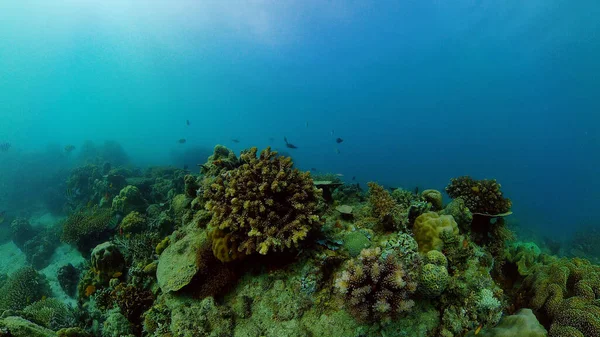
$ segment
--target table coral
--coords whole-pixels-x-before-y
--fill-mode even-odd
[[[409,311],[415,303],[409,297],[416,291],[417,285],[411,272],[399,261],[395,255],[389,255],[384,259],[380,247],[378,247],[370,249],[364,249],[358,257],[347,262],[342,271],[336,279],[335,284],[336,289],[345,297],[349,310],[358,320],[363,321],[389,319],[403,312]]]
[[[209,187],[204,190],[204,196],[208,201],[204,207],[213,214],[210,223],[213,251],[221,261],[230,261],[244,254],[266,254],[271,251],[280,251],[296,247],[308,234],[312,229],[319,225],[319,218],[316,212],[320,191],[315,188],[309,172],[301,172],[293,167],[292,158],[279,156],[269,148],[262,151],[258,157],[256,147],[242,153],[239,160],[244,164],[234,169],[227,171],[213,180],[208,180]]]

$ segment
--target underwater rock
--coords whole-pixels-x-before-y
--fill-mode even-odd
[[[477,333],[472,331],[465,336],[470,337],[474,336],[483,337],[547,337],[547,330],[541,325],[531,309],[526,309],[520,310],[514,314],[509,316],[505,316],[498,324],[495,328],[483,329]]]
[[[438,211],[442,209],[443,209],[443,200],[441,192],[438,191],[433,189],[427,189],[423,191],[422,191],[421,195],[425,200],[425,201],[430,203],[432,204],[432,208],[434,211]]]
[[[6,336],[15,337],[57,337],[57,334],[53,331],[49,329],[43,327],[31,322],[23,318],[15,316],[10,316],[4,318],[0,320],[0,327],[5,328],[10,333]]]
[[[440,233],[444,231],[449,231],[456,235],[458,232],[457,224],[451,215],[441,215],[441,216],[434,212],[429,212],[421,215],[416,219],[413,230],[415,239],[419,246],[419,250],[421,253],[425,253],[431,250],[442,250],[443,246],[443,242],[440,238]]]
[[[187,235],[178,241],[170,244],[161,254],[159,260],[156,274],[158,283],[163,292],[168,292],[177,291],[189,284],[199,269],[198,253],[202,247],[208,245],[208,239],[206,231],[190,231]]]
[[[91,265],[98,274],[101,279],[107,280],[114,277],[115,274],[122,273],[125,268],[125,258],[117,246],[111,242],[105,242],[100,244],[94,248],[91,254]]]
[[[69,296],[74,297],[77,292],[77,286],[79,279],[80,271],[71,264],[70,263],[63,266],[58,269],[57,274],[57,278],[61,287],[65,293]]]

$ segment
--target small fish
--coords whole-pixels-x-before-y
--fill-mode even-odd
[[[469,244],[467,239],[464,239],[462,243],[462,245],[463,249],[469,248],[468,247]]]
[[[179,144],[183,144],[186,143],[187,140],[183,138],[179,139],[178,142]]]
[[[74,150],[75,150],[76,147],[73,145],[66,145],[64,148],[64,149],[66,153],[70,153]]]
[[[269,137],[269,142],[272,142],[270,143],[274,142],[275,139],[273,137]]]
[[[340,173],[336,173],[338,174],[334,174],[339,177],[343,177],[344,175]]]
[[[308,128],[309,124],[307,121],[305,124],[306,128]]]
[[[480,332],[482,328],[482,324],[480,324],[475,331],[474,334],[475,335],[479,334],[479,332]]]
[[[7,142],[3,143],[0,143],[0,152],[6,152],[11,148],[11,144]]]
[[[355,181],[356,179],[355,175],[354,177],[353,175],[352,180]]]
[[[344,141],[343,139],[338,137],[336,140],[336,143],[340,144],[341,143]]]
[[[189,126],[191,125],[189,124],[191,124],[189,120],[186,120],[186,125]]]
[[[296,148],[298,147],[293,144],[288,142],[288,141],[286,137],[284,137],[284,142],[285,140],[286,146],[287,148],[296,149],[298,149]]]
[[[311,168],[311,171],[315,172],[318,170],[315,168]]]
[[[234,143],[240,143],[240,140],[236,139],[232,139],[230,140]]]
[[[184,164],[183,168],[184,170],[188,170],[188,168],[189,168],[187,164]]]

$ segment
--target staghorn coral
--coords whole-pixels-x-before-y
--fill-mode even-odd
[[[390,193],[381,186],[373,182],[368,182],[369,190],[369,198],[368,200],[371,207],[371,213],[385,229],[390,230],[396,229],[401,223],[401,216],[402,210]]]
[[[561,258],[551,260],[547,265],[541,265],[523,281],[522,289],[524,298],[529,298],[529,304],[533,310],[537,312],[542,322],[549,326],[549,336],[553,337],[564,336],[600,336],[600,310],[597,305],[598,298],[597,294],[600,294],[600,266],[593,265],[586,260]]]
[[[440,237],[440,234],[445,231],[449,231],[456,235],[458,234],[458,228],[456,223],[451,215],[443,215],[441,216],[434,212],[427,212],[416,218],[413,230],[415,239],[419,245],[419,250],[421,253],[425,253],[431,250],[442,250],[443,246],[443,242]]]
[[[345,297],[350,311],[358,320],[363,321],[389,319],[399,314],[410,310],[415,303],[409,298],[415,291],[418,285],[410,273],[394,254],[387,255],[384,259],[381,249],[379,247],[370,249],[364,249],[358,257],[347,262],[342,271],[336,279],[335,284],[336,289]]]
[[[76,246],[79,251],[86,254],[95,246],[108,237],[108,231],[114,223],[114,219],[109,209],[94,207],[93,208],[83,209],[72,214],[63,222],[63,232],[61,238],[62,241]]]
[[[57,329],[72,327],[75,323],[75,316],[73,310],[58,299],[52,298],[43,299],[25,307],[23,310],[23,314],[31,321],[53,330],[59,330]]]
[[[305,239],[311,229],[319,225],[319,217],[315,214],[320,191],[315,188],[308,172],[304,173],[292,167],[292,159],[280,156],[269,148],[262,151],[257,158],[257,148],[253,148],[241,154],[240,159],[242,165],[212,180],[207,181],[210,185],[204,190],[204,196],[208,201],[204,207],[213,214],[210,222],[213,251],[221,261],[229,261],[257,252],[264,255],[271,251],[281,251],[298,246],[299,242]]]
[[[50,295],[50,290],[49,285],[45,277],[36,271],[31,267],[23,267],[12,274],[4,284],[0,290],[0,309],[21,310],[28,305],[41,299],[46,296]]]
[[[491,215],[495,215],[509,212],[512,205],[511,199],[504,198],[500,189],[501,185],[497,183],[495,179],[489,180],[475,180],[468,176],[464,176],[457,178],[452,178],[450,184],[446,187],[446,191],[451,198],[462,198],[471,212]]]

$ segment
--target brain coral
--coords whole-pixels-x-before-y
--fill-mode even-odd
[[[414,303],[409,297],[416,291],[417,284],[410,273],[394,254],[390,254],[383,258],[381,248],[364,249],[359,256],[347,262],[342,271],[335,281],[335,286],[338,291],[345,296],[346,302],[351,313],[360,321],[374,321],[391,318],[398,314],[408,311],[413,307]]]
[[[489,180],[475,180],[468,176],[456,178],[452,178],[450,184],[446,187],[446,191],[451,198],[462,198],[471,212],[484,214],[495,215],[509,212],[512,205],[511,200],[503,197],[503,194],[500,189],[501,185],[497,183],[495,179]]]
[[[449,231],[456,235],[458,234],[458,229],[457,224],[451,215],[440,215],[434,212],[428,212],[417,217],[413,228],[415,240],[416,240],[419,246],[419,252],[424,253],[428,252],[431,250],[441,250],[443,247],[443,242],[440,238],[440,234],[444,231]]]
[[[425,264],[422,269],[419,280],[419,293],[425,297],[430,298],[434,298],[440,296],[448,286],[450,278],[447,269],[447,259],[441,252],[434,250],[430,250],[426,255],[424,260]]]
[[[524,297],[530,299],[528,305],[542,317],[544,322],[550,322],[549,336],[553,337],[564,336],[600,336],[600,309],[597,304],[600,292],[600,266],[593,265],[586,260],[561,258],[553,260],[546,265],[541,265],[523,281]]]
[[[230,261],[242,255],[255,253],[266,254],[270,251],[279,251],[297,246],[308,234],[310,230],[319,224],[319,217],[315,214],[320,191],[314,187],[309,172],[305,173],[293,168],[292,158],[279,156],[269,148],[262,151],[258,157],[256,147],[242,153],[240,157],[241,166],[223,173],[213,180],[206,180],[209,185],[204,192],[204,196],[208,201],[204,207],[213,214],[210,223],[213,251],[221,261]]]

